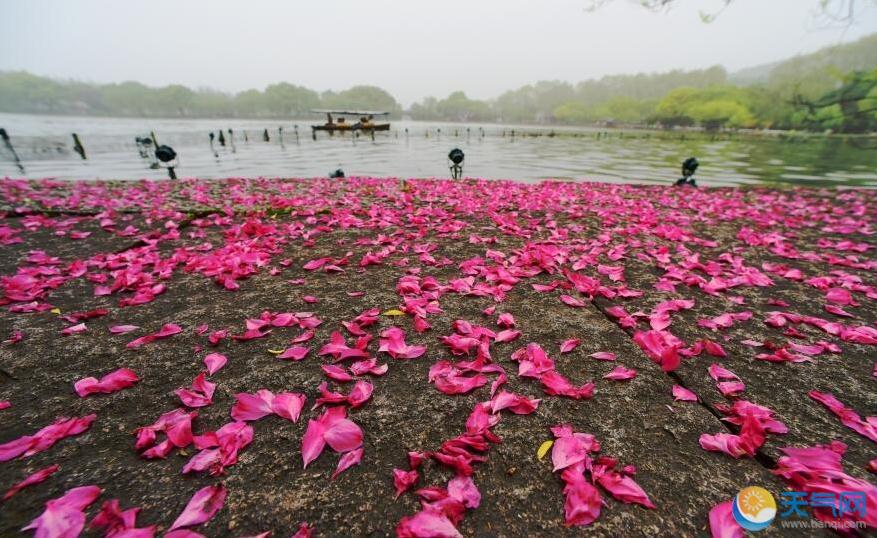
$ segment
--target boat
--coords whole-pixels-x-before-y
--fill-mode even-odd
[[[371,132],[380,131],[388,131],[390,127],[390,123],[376,123],[374,120],[375,116],[386,116],[390,112],[380,111],[333,110],[318,109],[311,112],[326,114],[327,120],[325,124],[319,125],[312,125],[312,129],[315,137],[317,131],[326,131],[333,135],[334,132],[361,131]],[[346,117],[351,116],[350,120]]]

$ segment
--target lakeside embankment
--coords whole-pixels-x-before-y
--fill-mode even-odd
[[[868,525],[877,525],[873,423],[877,321],[874,240],[877,193],[862,189],[680,188],[573,182],[441,181],[356,178],[344,180],[254,179],[108,182],[0,181],[0,401],[5,401],[0,488],[57,463],[59,469],[0,505],[0,535],[12,535],[42,513],[44,503],[75,487],[95,485],[103,491],[93,503],[71,511],[90,522],[105,501],[118,498],[123,509],[140,507],[136,525],[165,533],[201,487],[218,494],[190,528],[210,536],[289,535],[305,521],[318,536],[387,535],[439,528],[449,535],[573,536],[585,522],[596,535],[707,535],[710,511],[746,486],[761,485],[776,496],[785,490],[822,491],[844,475],[843,487],[868,494]],[[822,455],[843,452],[839,474],[783,451],[787,447],[813,447],[840,441]],[[79,397],[73,384],[87,377],[101,378],[121,368],[133,370],[136,383],[109,379],[98,387],[111,393]],[[88,419],[72,431],[36,434],[62,416]],[[567,438],[561,424],[595,437],[555,442],[544,459],[536,457],[544,441]],[[832,393],[857,416],[835,417],[821,393]],[[331,478],[340,462],[351,466]]]

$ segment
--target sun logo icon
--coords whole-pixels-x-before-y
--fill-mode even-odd
[[[756,486],[751,486],[743,489],[738,493],[734,500],[732,513],[737,523],[746,530],[753,531],[759,531],[770,525],[776,515],[777,507],[774,497],[766,489]]]

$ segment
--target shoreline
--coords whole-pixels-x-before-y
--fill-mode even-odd
[[[485,127],[497,130],[525,129],[531,131],[546,131],[540,136],[547,136],[548,132],[555,132],[557,136],[571,131],[585,133],[593,133],[603,131],[615,133],[662,133],[670,136],[678,134],[698,134],[706,136],[725,135],[739,135],[755,137],[819,138],[843,138],[868,140],[877,139],[877,132],[863,133],[844,133],[817,131],[761,129],[721,129],[712,131],[699,127],[683,127],[663,128],[638,124],[609,126],[597,123],[577,125],[544,123],[522,123],[482,122],[455,120],[414,119],[403,116],[389,119],[391,123],[402,122],[436,126],[446,125],[451,126]],[[2,114],[17,116],[24,116],[70,118],[80,118],[86,122],[93,119],[120,120],[167,121],[195,122],[199,121],[222,122],[233,125],[237,122],[274,124],[281,122],[288,124],[304,124],[307,128],[311,123],[320,124],[326,119],[322,116],[307,118],[275,117],[218,117],[206,116],[202,117],[188,116],[116,116],[49,113],[0,112]]]

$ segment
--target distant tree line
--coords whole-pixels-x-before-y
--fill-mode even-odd
[[[507,92],[490,101],[470,99],[462,91],[454,92],[444,99],[429,97],[409,107],[413,119],[567,124],[572,125],[606,124],[672,127],[679,126],[700,126],[707,129],[734,128],[762,128],[852,132],[877,132],[877,33],[856,42],[829,48],[772,65],[755,67],[730,75],[720,66],[705,69],[654,74],[618,75],[572,84],[560,81],[544,81]]]
[[[192,90],[182,85],[171,85],[159,88],[150,87],[137,82],[125,82],[117,84],[93,84],[75,81],[59,81],[23,72],[0,72],[0,112],[72,114],[147,117],[213,117],[270,118],[303,117],[316,108],[352,108],[387,111],[398,116],[402,108],[392,95],[380,88],[372,86],[356,86],[340,92],[327,91],[322,93],[303,87],[283,82],[270,85],[263,91],[253,89],[234,94],[207,89]]]
[[[407,112],[413,119],[424,120],[586,125],[593,124],[638,125],[662,127],[697,126],[712,130],[726,128],[761,128],[851,132],[877,132],[877,33],[858,41],[829,48],[772,65],[760,66],[729,74],[721,67],[654,74],[615,75],[573,84],[560,81],[542,81],[505,92],[493,100],[470,99],[463,91],[455,91],[442,100],[430,96],[411,106]],[[22,72],[0,72],[0,111],[13,112],[152,117],[204,117],[287,118],[307,116],[314,108],[346,108],[384,110],[397,117],[404,111],[390,93],[375,86],[356,86],[340,92],[319,92],[287,83],[272,84],[263,91],[253,89],[234,94],[208,90],[193,90],[177,84],[155,89],[136,82],[97,85],[74,81],[58,81]]]

